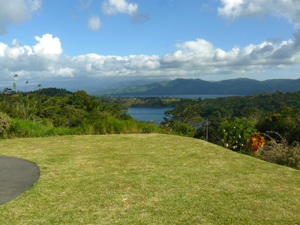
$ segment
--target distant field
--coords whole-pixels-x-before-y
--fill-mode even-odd
[[[184,224],[300,224],[300,171],[265,162],[248,156],[236,153],[215,145],[199,140],[177,136],[157,134],[135,134],[131,135],[71,136],[40,138],[0,140],[0,155],[19,157],[35,162],[39,165],[41,172],[40,180],[33,187],[13,201],[0,206],[0,224]]]

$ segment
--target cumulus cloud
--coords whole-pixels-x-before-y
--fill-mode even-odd
[[[0,0],[0,34],[8,33],[7,32],[7,26],[11,24],[18,25],[20,24],[20,22],[25,20],[31,17],[32,13],[40,8],[42,3],[41,0]]]
[[[286,19],[297,28],[300,28],[300,1],[290,0],[275,0],[277,1],[269,0],[220,0],[222,5],[223,6],[218,8],[218,14],[228,19],[235,19],[240,16],[252,17],[258,15],[270,14],[277,17]]]
[[[59,56],[63,53],[61,46],[60,40],[57,38],[53,38],[51,34],[46,34],[41,37],[35,37],[35,39],[38,43],[32,47],[28,46],[23,46],[19,41],[15,39],[12,43],[11,47],[5,44],[0,42],[0,71],[3,75],[4,80],[8,75],[13,73],[24,74],[28,75],[32,73],[39,72],[48,71],[54,64],[59,63]]]
[[[204,74],[225,73],[242,73],[263,72],[267,69],[277,69],[279,65],[291,65],[300,63],[300,31],[294,34],[294,40],[283,41],[280,43],[264,42],[259,45],[250,45],[243,48],[237,47],[232,48],[229,52],[215,47],[210,43],[202,39],[198,39],[195,41],[189,41],[175,46],[179,48],[177,51],[163,55],[160,60],[161,68],[183,68],[187,71],[198,71],[199,74]]]
[[[88,28],[94,31],[98,31],[99,30],[101,26],[101,22],[99,16],[94,15],[90,17],[88,21]]]
[[[300,64],[300,31],[294,34],[294,38],[286,41],[277,42],[266,41],[258,45],[249,45],[243,48],[237,47],[233,47],[229,52],[216,47],[211,43],[203,39],[198,39],[176,44],[177,51],[167,53],[160,57],[157,55],[135,55],[123,56],[90,54],[75,56],[62,55],[63,52],[59,38],[54,37],[50,34],[46,34],[41,37],[34,37],[37,42],[34,46],[22,45],[18,40],[14,40],[10,46],[0,42],[0,79],[4,82],[11,79],[14,74],[18,74],[20,79],[37,79],[41,76],[51,79],[63,79],[70,78],[74,79],[85,78],[108,77],[149,77],[200,76],[212,74],[238,74],[263,73],[268,70],[277,70],[286,69]]]
[[[49,57],[53,58],[61,55],[63,51],[61,47],[61,43],[59,39],[57,38],[53,38],[51,34],[46,34],[41,37],[35,36],[35,40],[39,43],[34,46],[33,46],[32,50],[34,54],[43,56],[48,58]]]
[[[115,15],[119,13],[126,14],[130,15],[132,19],[132,22],[137,23],[142,23],[148,21],[150,18],[149,14],[144,15],[139,12],[138,8],[138,4],[134,3],[129,3],[124,0],[107,0],[102,3],[102,10],[103,14],[108,15]]]

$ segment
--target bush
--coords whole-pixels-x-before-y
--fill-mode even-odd
[[[270,132],[270,133],[274,133],[278,135],[281,139],[282,140],[278,141],[266,134],[263,134],[269,138],[270,138],[270,142],[265,145],[263,149],[259,152],[258,156],[259,158],[268,162],[275,163],[277,164],[286,166],[297,169],[300,169],[300,147],[299,145],[293,146],[288,146],[287,141],[281,137],[278,133],[274,132]]]
[[[10,127],[11,120],[10,117],[5,114],[1,112],[0,113],[0,135],[1,137],[5,136]]]
[[[255,125],[255,121],[253,120],[248,120],[244,118],[241,119],[236,117],[230,120],[226,120],[222,122],[217,131],[218,138],[219,140],[218,144],[231,150],[247,154],[248,152],[246,147],[246,143],[249,138],[252,134],[256,132]]]
[[[10,126],[9,135],[10,138],[19,137],[19,138],[36,137],[56,136],[57,135],[71,135],[79,133],[76,128],[60,127],[53,127],[53,125],[45,125],[41,123],[35,123],[29,120],[15,119],[13,119]]]
[[[173,127],[172,128],[171,133],[172,133],[184,136],[193,137],[194,135],[194,131],[193,127],[189,124],[183,123],[175,123]]]
[[[139,131],[139,133],[152,133],[156,131],[157,131],[157,126],[156,124],[152,124],[148,122],[144,122],[138,121],[140,122],[135,122],[137,123],[137,127]]]

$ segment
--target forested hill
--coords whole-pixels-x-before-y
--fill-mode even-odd
[[[39,95],[44,95],[53,97],[56,96],[62,96],[72,94],[74,93],[66,90],[67,89],[59,88],[42,88],[44,89],[37,90],[32,93],[39,93]]]
[[[253,80],[254,79],[238,78],[240,79],[235,79],[219,81],[215,82],[206,81],[199,79],[175,79],[177,80],[159,82],[140,86],[117,89],[100,94],[106,94],[104,95],[123,94],[131,94],[154,95],[172,95],[207,95],[211,94],[220,95],[249,95],[261,93],[273,93],[279,90],[284,93],[289,91],[294,92],[300,90],[300,79],[295,80],[289,79],[276,79],[263,81]]]
[[[13,90],[9,88],[5,88],[3,91],[3,94],[9,95],[13,95],[17,93],[21,93],[24,96],[32,94],[36,94],[42,96],[40,95],[44,95],[52,97],[56,96],[59,97],[64,97],[62,96],[73,94],[73,92],[67,90],[62,88],[55,88],[49,87],[51,88],[42,88],[37,90],[31,91],[20,92],[16,92]],[[1,91],[0,93],[1,95]]]

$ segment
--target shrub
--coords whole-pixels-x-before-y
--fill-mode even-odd
[[[71,135],[79,133],[76,129],[72,128],[64,127],[54,127],[50,124],[51,125],[45,125],[41,123],[34,123],[33,121],[27,120],[17,119],[13,119],[11,123],[9,133],[9,137],[13,138],[16,137],[22,138],[33,137],[43,137],[47,136],[64,135]]]
[[[1,112],[0,113],[0,136],[3,136],[1,137],[5,136],[10,127],[11,120],[10,117],[5,114]]]
[[[287,141],[281,137],[278,133],[274,132],[267,132],[269,133],[273,133],[277,134],[280,138],[281,140],[278,141],[266,134],[263,135],[267,136],[270,140],[270,142],[265,145],[263,149],[259,151],[258,157],[263,160],[273,163],[286,166],[297,169],[300,169],[300,147],[299,145],[293,146],[288,146]]]
[[[218,144],[231,150],[243,153],[248,154],[248,151],[246,147],[246,143],[248,139],[251,135],[252,134],[256,132],[254,120],[248,120],[244,118],[241,119],[236,117],[230,120],[226,120],[222,122],[217,131],[218,138],[219,140]]]
[[[157,126],[156,124],[152,124],[148,122],[145,122],[137,121],[137,127],[139,131],[140,129],[139,133],[152,133],[156,131]]]
[[[107,113],[103,113],[99,115],[97,121],[93,123],[93,130],[94,130],[96,134],[112,134],[116,133],[117,134],[124,133],[124,131],[126,128],[126,123],[125,121],[119,120]]]
[[[175,123],[173,127],[171,132],[175,134],[181,135],[184,136],[193,137],[194,135],[194,131],[193,127],[189,124],[183,123]]]

